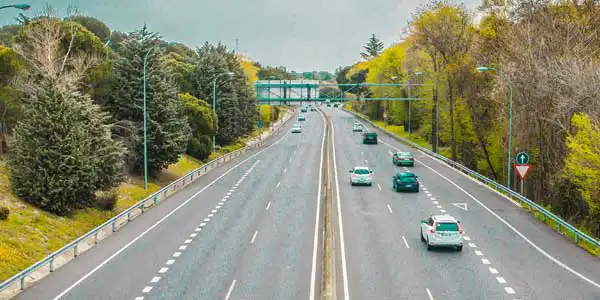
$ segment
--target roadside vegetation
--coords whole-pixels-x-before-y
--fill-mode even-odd
[[[195,50],[179,43],[170,43],[144,26],[129,34],[111,29],[101,21],[87,16],[60,17],[49,5],[42,14],[33,18],[20,15],[17,24],[0,27],[0,134],[0,281],[4,280],[117,214],[148,195],[208,161],[244,146],[249,139],[258,135],[257,120],[263,119],[264,129],[283,116],[284,108],[257,105],[252,86],[261,65],[237,54],[221,44],[205,44]],[[145,57],[147,57],[147,122],[149,186],[145,191],[143,180],[143,74]],[[212,107],[212,81],[217,75],[230,72],[232,76],[220,76],[217,82],[217,105],[215,114]],[[216,151],[212,152],[212,137],[217,141]]]
[[[498,2],[486,0],[475,12],[449,1],[434,0],[422,6],[413,14],[404,40],[383,50],[374,34],[361,52],[363,60],[353,65],[338,68],[336,75],[337,83],[385,83],[424,84],[410,87],[340,88],[349,96],[359,99],[350,103],[349,108],[366,116],[377,124],[403,137],[408,137],[409,101],[361,101],[365,97],[420,97],[410,105],[412,140],[505,185],[508,177],[507,168],[509,113],[509,82],[513,89],[513,109],[512,164],[516,152],[529,151],[531,169],[525,181],[524,194],[590,235],[600,238],[600,96],[598,62],[600,39],[600,8],[595,4],[567,2],[537,1]],[[520,177],[511,169],[511,187],[518,191]],[[478,73],[477,68],[482,66],[499,70],[489,69]]]

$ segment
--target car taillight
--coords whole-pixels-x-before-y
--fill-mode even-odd
[[[437,231],[433,228],[431,229],[430,229],[429,233],[433,234]]]
[[[463,234],[463,229],[461,225],[462,224],[458,224],[459,232],[459,234]]]

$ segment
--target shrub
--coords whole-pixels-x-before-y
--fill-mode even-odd
[[[103,210],[113,210],[115,207],[117,203],[118,197],[118,193],[117,189],[113,189],[109,191],[100,191],[96,193],[96,195],[95,202],[97,207]]]
[[[10,211],[7,207],[0,206],[0,220],[7,220],[9,215]]]

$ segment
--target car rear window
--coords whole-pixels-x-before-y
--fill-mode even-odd
[[[402,182],[405,182],[412,183],[416,182],[416,178],[412,176],[402,176],[401,178]]]
[[[363,169],[355,169],[354,172],[354,174],[365,175],[365,174],[369,174],[369,170]]]
[[[436,231],[459,231],[458,224],[456,223],[437,223],[436,227]]]

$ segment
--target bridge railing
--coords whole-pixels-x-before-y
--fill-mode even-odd
[[[538,204],[514,191],[509,189],[493,180],[477,172],[472,170],[461,164],[410,141],[407,139],[396,135],[382,128],[360,114],[346,109],[343,109],[362,119],[383,132],[389,137],[408,145],[425,153],[443,162],[457,170],[462,172],[483,183],[501,193],[519,201],[526,206],[540,214],[543,222],[550,218],[556,225],[556,229],[559,233],[566,229],[578,245],[582,240],[597,248],[600,248],[600,241],[588,235]]]
[[[249,151],[262,147],[265,142],[266,134],[256,140],[245,147],[226,154],[209,162],[190,172],[130,207],[51,254],[8,279],[0,284],[0,299],[8,299],[16,295],[30,284],[40,279],[69,262],[130,222],[147,211],[208,172],[225,163]],[[270,131],[269,137],[276,135],[293,116],[293,111],[289,111],[282,119],[274,123]]]

